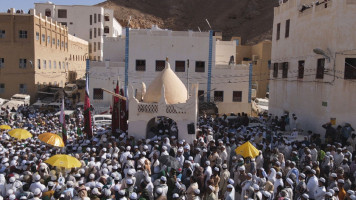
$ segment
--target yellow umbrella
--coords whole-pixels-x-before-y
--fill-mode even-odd
[[[57,147],[63,147],[65,146],[63,140],[59,135],[52,133],[42,133],[44,134],[40,134],[38,138],[43,142],[51,145]]]
[[[243,144],[235,149],[236,154],[242,155],[245,158],[249,157],[254,158],[259,155],[259,150],[252,145],[248,140],[247,142]]]
[[[25,139],[32,137],[32,134],[28,131],[24,129],[14,129],[10,131],[9,132],[8,134],[12,137],[20,140]]]
[[[3,130],[9,130],[12,128],[8,125],[0,125],[0,129]]]
[[[62,154],[59,154],[55,155],[46,160],[45,163],[47,163],[53,166],[59,167],[70,168],[81,167],[81,162],[77,159],[74,157],[67,155]]]

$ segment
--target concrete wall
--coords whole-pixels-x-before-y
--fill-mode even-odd
[[[189,89],[192,83],[199,83],[199,90],[204,90],[205,96],[207,92],[208,69],[209,51],[209,33],[205,32],[177,31],[151,29],[149,30],[130,30],[129,43],[129,83],[139,92],[143,81],[148,87],[151,82],[159,73],[156,69],[156,60],[164,60],[168,57],[173,71],[175,71],[175,61],[186,61],[186,65],[185,72],[175,72],[175,73]],[[236,44],[232,41],[217,41],[213,40],[212,59],[211,97],[214,98],[214,91],[224,91],[224,102],[219,103],[219,113],[242,112],[249,112],[248,100],[248,68],[242,65],[236,66],[229,66],[227,62],[230,60],[230,56],[235,54],[236,50]],[[116,80],[119,75],[122,85],[124,82],[124,67],[123,63],[120,64],[121,68],[115,69],[115,67],[111,68],[111,66],[119,66],[114,63],[124,61],[125,53],[125,37],[119,38],[106,38],[104,44],[105,59],[111,61],[109,65],[110,67],[109,72],[105,72],[108,69],[103,68],[104,64],[99,62],[91,62],[91,75],[97,79],[110,79],[106,85],[111,91],[116,86],[112,84],[112,77]],[[232,95],[233,91],[243,91],[243,102],[232,102]],[[146,71],[136,71],[136,59],[141,59],[146,61]],[[205,72],[195,72],[195,65],[196,61],[205,61]],[[111,102],[111,96],[107,100],[105,95],[102,102]],[[187,69],[189,72],[189,87],[187,85]],[[187,62],[188,58],[190,62],[189,68],[187,68]],[[97,101],[100,106],[104,105]],[[104,71],[106,76],[102,77]]]
[[[355,94],[356,84],[354,80],[344,80],[345,60],[346,57],[356,58],[356,20],[356,4],[351,1],[346,0],[334,1],[328,1],[327,6],[323,4],[313,7],[302,12],[298,11],[298,1],[294,0],[290,0],[275,9],[275,14],[273,26],[272,57],[272,63],[289,62],[288,78],[282,78],[280,69],[277,79],[273,77],[273,71],[271,71],[270,92],[270,112],[274,114],[279,115],[286,111],[296,114],[301,125],[304,130],[311,130],[322,134],[326,131],[320,127],[332,118],[336,118],[336,124],[342,125],[346,122],[351,123],[353,127],[356,127],[356,108],[354,105]],[[314,53],[314,48],[318,48],[326,52],[331,57],[330,62],[326,61],[325,66],[324,79],[316,79],[317,59],[324,57]],[[305,60],[304,71],[304,79],[298,79],[298,61]],[[290,18],[290,33],[288,38],[285,37],[285,23]],[[280,39],[276,40],[277,34],[277,23],[281,23]]]
[[[103,60],[103,41],[105,36],[110,37],[115,37],[122,34],[122,28],[120,24],[115,19],[113,14],[113,10],[107,9],[97,6],[75,5],[57,5],[49,3],[35,3],[35,8],[37,14],[41,13],[44,17],[46,9],[51,9],[51,18],[59,22],[63,22],[67,23],[69,33],[75,36],[79,37],[88,41],[91,46],[92,51],[90,54],[92,60]],[[58,9],[63,9],[67,10],[67,18],[58,18]],[[105,25],[109,27],[109,33],[104,33],[104,29]],[[109,16],[109,21],[105,21],[104,16]],[[90,24],[90,16],[92,16],[92,24]],[[90,38],[90,29],[92,32],[92,38]],[[94,16],[96,15],[96,21],[95,23]],[[94,42],[96,47],[94,51],[94,49]],[[98,33],[100,29],[100,37]],[[96,29],[96,34],[93,33]],[[100,23],[99,20],[99,14],[100,16]],[[97,47],[100,46],[100,49]]]
[[[88,51],[88,43],[82,39],[69,35],[66,27],[60,25],[56,22],[42,17],[30,14],[22,14],[0,13],[0,27],[6,31],[6,37],[0,40],[1,47],[0,52],[1,57],[5,59],[5,66],[0,69],[0,83],[5,83],[5,92],[0,95],[3,98],[10,98],[12,95],[20,92],[20,84],[25,84],[27,89],[26,93],[31,95],[31,102],[36,101],[36,93],[38,89],[45,85],[58,85],[63,87],[68,80],[69,72],[77,73],[77,77],[82,77],[85,72],[85,55]],[[27,39],[19,39],[19,30],[27,30]],[[19,59],[27,59],[27,65],[24,69],[19,67]]]

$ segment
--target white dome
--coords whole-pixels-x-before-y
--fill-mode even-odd
[[[157,103],[160,101],[161,97],[161,93],[163,85],[164,85],[165,93],[165,97],[167,104],[171,104],[184,103],[187,101],[187,90],[185,86],[176,74],[171,70],[170,65],[166,60],[166,65],[163,71],[152,81],[147,90],[145,96],[144,94],[143,102],[148,103]]]

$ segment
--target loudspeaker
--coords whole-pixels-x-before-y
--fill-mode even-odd
[[[195,134],[195,124],[193,123],[191,123],[187,125],[188,134]]]

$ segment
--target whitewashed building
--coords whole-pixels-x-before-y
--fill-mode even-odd
[[[356,94],[356,53],[356,0],[327,0],[317,2],[310,0],[289,0],[274,9],[272,52],[272,65],[271,70],[269,111],[275,115],[290,114],[295,113],[302,129],[324,134],[325,130],[321,127],[324,123],[332,121],[337,125],[343,125],[347,122],[356,128],[356,108],[355,104]]]
[[[250,78],[250,68],[246,65],[235,65],[234,62],[229,63],[231,58],[233,61],[236,54],[236,43],[233,41],[220,41],[213,31],[209,32],[178,31],[162,30],[154,26],[152,29],[132,30],[126,29],[124,36],[115,38],[106,37],[104,43],[104,62],[90,62],[90,87],[92,92],[91,101],[96,107],[98,112],[103,111],[111,105],[112,98],[110,94],[103,93],[99,88],[105,88],[111,90],[116,86],[116,81],[119,77],[122,86],[132,85],[135,89],[136,97],[141,95],[142,82],[149,86],[151,82],[164,68],[165,64],[165,59],[168,58],[172,69],[190,91],[192,84],[197,83],[199,86],[198,97],[201,101],[210,101],[216,103],[220,113],[236,113],[241,112],[250,113],[251,108],[249,87],[251,83]]]
[[[68,27],[69,33],[75,36],[83,39],[89,41],[89,54],[91,60],[102,60],[103,56],[103,44],[105,36],[108,37],[114,37],[118,36],[122,34],[122,27],[114,17],[114,11],[103,7],[97,6],[75,5],[56,5],[50,2],[45,3],[35,3],[35,9],[37,14],[42,14],[42,16],[46,16]]]

